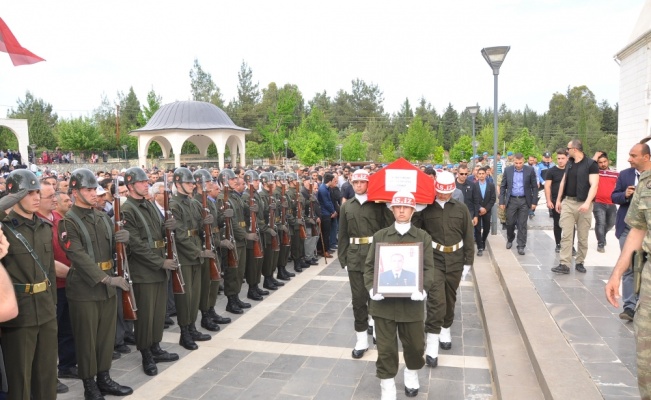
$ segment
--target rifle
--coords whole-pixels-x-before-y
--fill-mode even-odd
[[[283,206],[283,202],[286,202],[286,190],[285,185],[281,183],[282,187],[281,188],[281,225],[287,227],[287,206]],[[283,231],[282,233],[281,242],[282,246],[286,246],[289,247],[291,243],[289,233]]]
[[[209,224],[204,224],[204,241],[203,246],[204,250],[212,250],[214,254],[216,254],[212,239],[212,226]],[[209,258],[210,278],[211,281],[219,281],[221,277],[221,273],[218,265],[215,258]],[[200,184],[202,188],[202,203],[203,211],[202,215],[205,219],[210,212],[207,206],[207,192],[205,179],[201,176],[201,181],[196,183],[199,185]]]
[[[257,224],[257,216],[255,212],[250,211],[250,232],[257,234],[258,238],[253,244],[253,256],[258,259],[264,257],[263,252],[260,243],[260,233]],[[254,196],[255,190],[253,184],[249,182],[249,207],[253,206],[255,202]]]
[[[133,283],[130,276],[130,272],[127,259],[126,251],[124,243],[116,242],[116,263],[118,275],[123,277],[129,286],[129,291],[122,291],[122,298],[123,316],[124,320],[137,320],[137,316],[136,314],[137,308],[133,288]],[[120,199],[118,187],[118,181],[116,177],[114,184],[114,203],[113,201],[114,219],[115,223],[114,228],[116,232],[123,228],[124,223],[121,219],[120,204]]]
[[[304,224],[299,224],[299,238],[303,240],[307,238],[304,215],[300,198],[302,195],[300,192],[300,182],[296,180],[295,184],[296,194],[297,209],[297,213],[296,218],[301,220]]]
[[[309,193],[310,197],[309,198],[309,215],[312,220],[314,220],[314,224],[311,225],[311,236],[317,236],[320,234],[316,222],[317,217],[315,216],[314,205],[312,198],[313,193]]]
[[[233,245],[233,249],[227,249],[227,267],[232,268],[237,268],[239,262],[234,235],[231,218],[225,216],[225,239],[230,241]],[[223,206],[224,210],[230,208],[230,204],[228,202],[230,188],[229,187],[226,178],[223,183],[223,190],[224,194],[223,201]]]
[[[172,259],[176,260],[178,264],[178,268],[172,272],[173,294],[185,294],[184,286],[185,284],[177,251],[175,241],[175,235],[174,230],[166,229],[166,247],[167,259]],[[172,213],[169,208],[169,197],[171,190],[168,186],[167,173],[164,173],[164,188],[165,186],[164,195],[164,207],[165,221],[172,217]]]
[[[270,207],[269,214],[269,226],[273,227],[273,229],[276,229],[275,222],[275,207]],[[273,251],[279,251],[280,248],[278,240],[278,236],[276,235],[271,238],[271,247]],[[276,205],[275,195],[274,197],[273,193],[269,193],[270,203]]]

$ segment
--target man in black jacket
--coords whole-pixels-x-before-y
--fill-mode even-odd
[[[474,186],[479,190],[479,199],[478,222],[475,226],[475,238],[478,250],[477,255],[482,256],[485,249],[485,243],[490,231],[491,210],[495,203],[496,199],[495,186],[491,184],[486,180],[487,172],[487,167],[483,167],[477,171],[476,182]]]
[[[480,204],[481,195],[478,188],[475,184],[468,179],[469,170],[467,166],[460,166],[457,175],[455,183],[457,188],[462,192],[464,201],[471,215],[473,226],[477,226]]]

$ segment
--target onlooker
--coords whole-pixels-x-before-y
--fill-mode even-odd
[[[562,230],[560,264],[552,269],[552,272],[568,274],[570,270],[569,266],[572,256],[572,245],[573,229],[576,224],[578,240],[578,248],[575,269],[584,274],[586,270],[583,263],[587,254],[588,246],[588,235],[591,224],[593,203],[598,187],[599,181],[599,169],[596,162],[592,159],[585,157],[581,140],[574,139],[568,143],[567,149],[569,156],[566,172],[560,185],[558,197],[555,208],[561,215],[559,222]]]
[[[566,149],[562,148],[556,151],[557,165],[550,168],[547,171],[545,175],[545,183],[544,188],[547,205],[552,215],[554,225],[553,229],[556,247],[555,249],[556,253],[560,253],[561,245],[561,239],[562,231],[559,223],[560,215],[555,209],[555,205],[558,195],[558,189],[565,173],[565,167],[568,159]]]
[[[546,151],[543,155],[543,159],[538,165],[538,174],[539,190],[543,190],[545,183],[547,171],[555,165],[551,160],[551,153]],[[551,208],[549,210],[549,217],[553,219],[553,212]]]
[[[464,201],[471,215],[473,227],[476,226],[478,221],[478,213],[480,206],[480,195],[479,190],[474,183],[467,181],[468,175],[468,168],[460,166],[455,182],[456,188],[462,192]]]
[[[597,251],[601,253],[605,253],[606,235],[615,225],[617,208],[610,198],[614,190],[619,173],[610,169],[607,153],[598,151],[593,158],[597,161],[599,172],[599,184],[593,207],[593,213],[595,220],[595,233],[598,243]]]
[[[323,240],[319,241],[318,245],[324,257],[329,258],[330,243],[329,239],[330,237],[331,219],[337,217],[337,213],[331,199],[329,188],[337,184],[333,174],[328,172],[323,175],[323,183],[319,186],[318,193],[318,199],[321,209],[321,231]],[[321,244],[323,241],[323,247]]]
[[[477,255],[482,256],[485,249],[485,243],[490,231],[490,226],[491,212],[496,200],[495,186],[489,183],[486,178],[487,176],[486,171],[488,167],[478,169],[477,176],[476,186],[480,195],[478,215],[478,222],[475,226],[475,238],[478,250]]]

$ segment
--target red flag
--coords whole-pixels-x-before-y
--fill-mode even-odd
[[[44,59],[34,54],[21,46],[5,22],[0,17],[0,50],[9,54],[14,66],[33,64],[41,61],[45,61]]]

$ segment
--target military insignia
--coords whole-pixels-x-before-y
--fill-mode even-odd
[[[30,184],[33,185],[35,185],[36,181],[35,183],[35,180],[32,180]]]
[[[646,182],[646,187],[647,189],[651,189],[651,180],[650,180]]]
[[[7,185],[8,190],[10,191],[12,189],[13,185],[14,184],[10,183]]]

